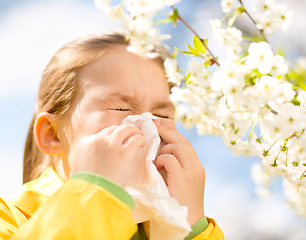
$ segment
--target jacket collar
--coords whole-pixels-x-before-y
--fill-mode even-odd
[[[29,182],[23,185],[20,196],[14,201],[14,205],[29,219],[39,206],[43,203],[61,187],[65,183],[59,176],[56,172],[53,167],[48,167],[42,174],[38,179]]]

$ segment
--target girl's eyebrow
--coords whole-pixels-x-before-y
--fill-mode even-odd
[[[134,97],[132,96],[131,96],[124,94],[116,92],[117,93],[113,93],[107,96],[107,98],[118,98],[124,102],[129,103],[133,101]]]
[[[170,100],[168,101],[161,101],[154,103],[153,108],[152,106],[152,110],[161,109],[168,109],[175,110],[175,108],[172,102]]]

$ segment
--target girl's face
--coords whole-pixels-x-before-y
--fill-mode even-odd
[[[174,107],[169,97],[169,87],[163,70],[159,64],[153,60],[144,60],[133,54],[126,51],[126,46],[119,46],[108,50],[105,54],[94,62],[81,69],[78,78],[79,90],[75,97],[68,117],[69,121],[66,121],[67,128],[64,141],[65,145],[63,158],[65,175],[69,177],[70,170],[69,163],[73,157],[74,149],[82,137],[96,133],[107,127],[114,125],[120,125],[123,119],[129,115],[138,114],[149,112],[158,117],[167,118],[167,124],[171,127],[175,128],[174,117]]]

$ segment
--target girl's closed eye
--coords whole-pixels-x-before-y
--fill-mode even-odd
[[[162,118],[166,118],[166,119],[170,117],[166,115],[153,114],[154,116]]]
[[[133,111],[131,109],[123,108],[117,108],[114,110],[119,111]]]
[[[163,118],[167,118],[165,119],[171,118],[167,115],[155,114],[153,113],[151,114],[157,117]],[[125,108],[117,108],[113,110],[120,111],[133,111],[131,109]]]

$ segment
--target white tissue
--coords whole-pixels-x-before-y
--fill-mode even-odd
[[[133,217],[136,223],[147,221],[150,220],[150,240],[182,240],[187,236],[191,229],[187,219],[188,210],[186,206],[180,206],[177,200],[170,196],[164,180],[156,168],[152,161],[154,160],[159,152],[161,141],[156,127],[152,120],[157,118],[150,113],[144,113],[140,115],[130,115],[121,122],[124,124],[131,124],[136,126],[143,131],[146,142],[146,146],[139,150],[136,157],[134,169],[132,176],[125,189],[135,200],[135,206],[132,212]]]

